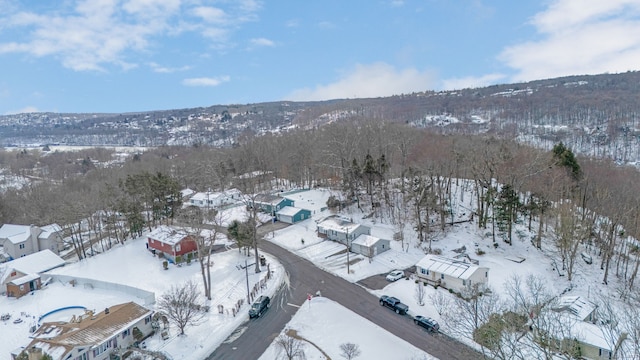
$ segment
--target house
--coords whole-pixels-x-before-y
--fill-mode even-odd
[[[317,225],[317,231],[319,236],[345,244],[354,240],[359,236],[363,234],[370,235],[370,227],[363,225],[354,223],[347,219],[342,218],[338,216],[330,216],[321,221]]]
[[[201,207],[218,208],[222,206],[236,203],[242,200],[242,194],[239,190],[234,188],[235,189],[230,189],[220,192],[200,192],[193,194],[189,200],[189,205]]]
[[[11,297],[20,297],[32,291],[40,289],[42,285],[42,274],[52,269],[65,265],[65,260],[60,257],[48,249],[4,263],[0,265],[0,293],[6,294]]]
[[[423,280],[443,287],[458,292],[468,289],[473,285],[479,284],[482,286],[486,286],[488,282],[488,275],[489,269],[485,267],[481,267],[465,260],[459,260],[445,257],[440,255],[428,254],[416,264],[416,276]]]
[[[148,234],[147,244],[147,248],[155,254],[162,255],[170,261],[175,263],[187,258],[191,254],[195,255],[197,248],[197,243],[187,232],[181,229],[176,229],[165,225],[161,225]]]
[[[14,259],[31,254],[40,250],[39,246],[38,237],[42,231],[40,228],[32,225],[22,225],[4,224],[0,229],[0,243],[3,247],[4,251],[10,259]]]
[[[13,360],[22,352],[26,351],[30,359],[40,359],[46,354],[50,356],[52,360],[81,359],[101,360],[112,359],[120,359],[126,348],[133,344],[142,340],[152,333],[152,311],[132,302],[110,306],[99,313],[87,310],[84,315],[73,316],[69,322],[45,322],[30,336],[34,339],[20,351],[12,353]]]
[[[284,222],[289,224],[293,224],[300,221],[311,218],[311,211],[290,206],[285,206],[285,207],[277,211],[276,214],[278,221]]]
[[[554,301],[551,305],[552,310],[559,313],[558,318],[558,322],[567,326],[564,328],[560,327],[557,334],[553,335],[559,347],[570,345],[579,348],[580,355],[582,359],[598,360],[603,359],[616,359],[616,351],[627,337],[626,333],[618,334],[595,323],[596,321],[596,305],[581,296],[561,296]]]
[[[351,244],[351,251],[365,256],[371,258],[377,255],[390,249],[390,240],[382,239],[370,235],[360,234]]]
[[[39,228],[43,231],[38,235],[39,250],[49,249],[58,255],[63,243],[62,228],[56,223],[45,226]]]
[[[189,199],[190,197],[196,193],[197,192],[189,188],[185,188],[185,189],[180,190],[180,194],[182,199],[185,200]]]
[[[287,206],[293,206],[294,204],[292,200],[275,195],[265,194],[257,194],[253,201],[253,205],[260,210],[264,212],[275,216],[276,212]]]
[[[553,310],[558,311],[562,311],[571,313],[574,316],[580,321],[595,322],[596,320],[596,305],[591,302],[580,296],[561,296],[553,306]]]

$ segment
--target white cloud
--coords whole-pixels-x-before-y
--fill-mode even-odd
[[[252,46],[262,46],[271,47],[275,46],[275,43],[271,40],[264,38],[253,38],[255,39],[251,39],[250,42]]]
[[[222,76],[220,77],[208,77],[192,78],[184,79],[182,82],[183,85],[188,86],[199,86],[214,87],[226,82],[230,81],[230,76]]]
[[[531,23],[541,35],[541,39],[518,44],[505,48],[499,56],[500,60],[517,71],[512,81],[523,81],[569,75],[588,74],[611,72],[623,72],[640,68],[640,22],[640,2],[636,0],[610,0],[606,1],[594,0],[554,0],[546,10],[537,14],[532,18]]]
[[[256,20],[256,13],[261,7],[261,3],[253,0],[245,0],[238,2],[223,2],[225,9],[201,6],[198,1],[168,0],[71,0],[62,2],[60,6],[48,12],[21,11],[14,6],[10,7],[0,14],[0,31],[7,32],[9,41],[0,42],[0,53],[24,53],[36,57],[55,57],[66,67],[78,71],[104,71],[108,65],[115,65],[127,70],[136,66],[136,54],[145,53],[155,49],[157,38],[168,35],[176,35],[186,32],[194,32],[212,41],[219,49],[228,39],[229,32],[237,30],[242,23]]]
[[[154,72],[161,73],[171,73],[185,71],[190,69],[192,67],[185,65],[186,66],[171,68],[173,67],[165,67],[158,64],[154,62],[152,62],[148,64]]]
[[[327,85],[318,85],[314,88],[306,88],[296,90],[287,96],[287,100],[309,101],[345,98],[357,98],[380,97],[426,90],[433,87],[436,78],[431,73],[426,71],[422,72],[412,68],[398,70],[386,63],[376,63],[367,65],[357,64],[354,69],[335,82]]]
[[[445,90],[456,90],[468,88],[473,88],[482,87],[494,84],[500,80],[504,79],[507,77],[503,74],[494,73],[478,77],[473,77],[473,76],[458,78],[454,78],[443,80],[442,88]]]

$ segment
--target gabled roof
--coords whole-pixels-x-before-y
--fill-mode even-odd
[[[58,224],[54,223],[54,224],[47,225],[39,228],[43,231],[38,235],[38,238],[47,238],[53,234],[62,231],[62,229]]]
[[[286,199],[277,195],[265,194],[259,194],[255,196],[255,202],[258,203],[268,204],[272,205],[276,205]]]
[[[300,212],[304,210],[296,207],[286,206],[275,213],[277,214],[287,216],[294,216]]]
[[[0,239],[7,239],[14,244],[18,244],[27,240],[31,234],[31,226],[26,225],[22,225],[4,224],[0,229]]]
[[[170,227],[169,226],[161,225],[148,234],[148,238],[167,244],[171,245],[175,245],[188,236],[187,232],[183,230]]]
[[[463,279],[469,279],[480,267],[471,263],[438,255],[428,254],[416,264],[417,267],[453,277]],[[486,268],[482,268],[484,269],[489,270]]]
[[[342,233],[346,233],[347,232],[352,233],[361,226],[365,226],[363,225],[354,223],[345,219],[336,216],[332,216],[325,219],[318,223],[318,226],[327,229]]]
[[[561,311],[567,311],[576,316],[580,320],[585,320],[596,308],[595,304],[594,304],[580,296],[563,296],[558,299],[558,303],[554,305],[554,310]]]
[[[0,268],[4,267],[16,270],[24,274],[38,274],[65,265],[65,260],[48,249],[46,249],[41,251],[22,257],[13,260],[2,264],[0,264]],[[0,279],[1,283],[4,279]]]
[[[20,285],[25,284],[33,280],[40,278],[40,275],[36,274],[29,274],[13,280],[8,283],[15,285]]]
[[[377,242],[381,240],[380,238],[369,235],[363,234],[361,234],[351,243],[363,246],[369,247],[376,244]]]
[[[109,312],[103,311],[98,314],[90,314],[80,317],[80,321],[72,322],[51,322],[45,323],[31,336],[35,339],[25,348],[35,347],[40,348],[51,355],[55,355],[54,360],[61,359],[76,346],[91,346],[100,344],[125,330],[152,313],[152,311],[132,302],[111,306]]]

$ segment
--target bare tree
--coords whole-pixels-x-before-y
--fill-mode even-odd
[[[503,307],[501,300],[498,295],[493,292],[475,285],[461,293],[461,297],[455,297],[449,312],[443,314],[444,320],[450,325],[449,328],[459,335],[473,339],[473,333],[483,324],[487,322],[492,314],[500,313]]]
[[[305,345],[303,341],[291,335],[287,331],[283,334],[282,334],[275,339],[275,343],[278,348],[278,352],[281,358],[287,360],[302,360],[306,359],[306,356],[304,350]]]
[[[340,355],[344,358],[348,360],[351,360],[357,357],[361,354],[361,349],[360,351],[359,345],[352,343],[344,343],[340,345],[341,354]]]
[[[440,316],[446,313],[449,309],[451,305],[451,300],[447,295],[440,291],[436,291],[436,292],[428,296],[431,302]]]
[[[193,281],[188,281],[180,285],[173,285],[170,290],[163,294],[158,301],[157,308],[160,312],[164,313],[170,320],[174,322],[180,331],[180,335],[185,334],[184,329],[188,326],[194,326],[199,324],[204,317],[206,312],[206,308],[201,302],[199,298],[197,286]]]
[[[424,306],[425,302],[424,303],[425,298],[426,290],[425,292],[425,287],[422,282],[418,281],[416,284],[415,291],[414,295],[417,302],[420,306]]]

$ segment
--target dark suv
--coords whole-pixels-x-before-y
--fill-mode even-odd
[[[431,318],[418,315],[414,317],[414,323],[419,326],[420,326],[431,332],[438,332],[439,328],[439,324],[433,319]]]
[[[270,298],[267,296],[262,296],[258,297],[249,310],[249,314],[250,318],[259,317],[269,308],[270,304]]]

